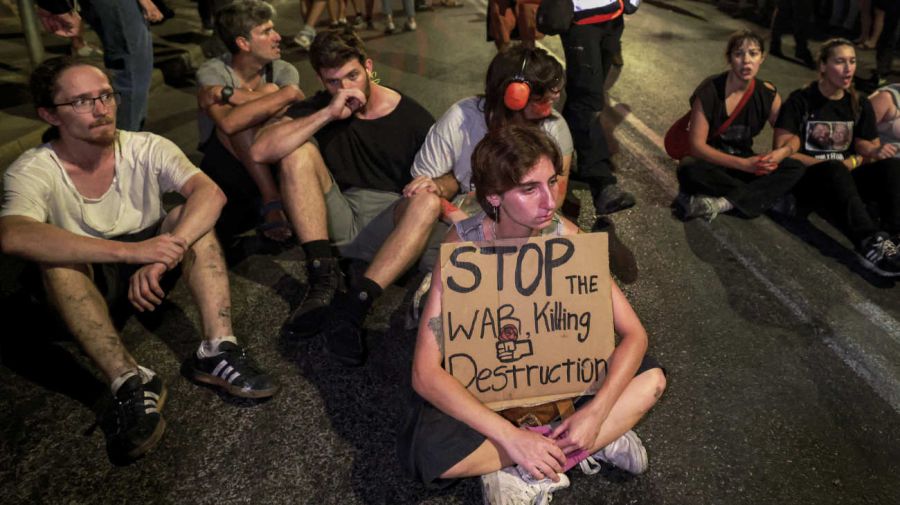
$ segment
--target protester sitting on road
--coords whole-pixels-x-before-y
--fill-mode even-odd
[[[225,240],[254,226],[262,236],[281,242],[291,238],[291,228],[283,211],[280,193],[270,165],[253,162],[249,150],[259,127],[273,118],[282,116],[288,105],[305,98],[298,85],[300,76],[294,66],[280,58],[280,35],[275,30],[273,20],[275,9],[263,0],[237,0],[216,12],[217,32],[230,52],[206,61],[197,72],[199,105],[202,110],[198,120],[203,158],[199,167],[222,188],[229,200],[217,225],[220,239]]]
[[[891,84],[875,91],[869,98],[875,117],[876,126],[881,144],[884,145],[890,144],[894,146],[897,151],[893,156],[896,158],[900,157],[900,84]]]
[[[42,63],[31,76],[31,88],[39,116],[52,126],[54,140],[24,152],[4,173],[4,202],[0,219],[0,242],[3,252],[36,263],[43,283],[30,286],[40,301],[53,307],[73,336],[109,382],[114,399],[99,421],[106,435],[109,455],[115,461],[135,459],[157,445],[166,427],[161,412],[167,388],[153,371],[138,364],[124,347],[109,314],[124,307],[125,296],[137,312],[153,311],[161,304],[180,264],[200,312],[204,340],[184,365],[189,376],[237,397],[258,398],[273,396],[278,386],[254,365],[238,344],[232,328],[229,284],[223,253],[212,229],[226,198],[213,181],[197,169],[171,141],[150,133],[134,133],[116,130],[116,110],[119,97],[102,70],[90,64],[69,58],[53,58]],[[160,194],[173,191],[180,193],[187,201],[166,214]]]
[[[817,59],[820,78],[805,87],[793,92],[783,106],[777,122],[774,142],[776,147],[790,146],[796,153],[792,156],[807,166],[806,173],[794,189],[800,204],[822,214],[852,241],[864,267],[882,276],[900,277],[900,251],[897,244],[900,239],[900,159],[893,158],[897,153],[897,147],[892,143],[882,144],[878,137],[875,113],[868,99],[858,95],[853,86],[853,79],[857,66],[855,50],[851,42],[844,39],[830,39],[823,44]],[[829,125],[832,133],[842,128],[849,129],[848,141],[839,144],[833,137],[825,146],[807,141],[809,130],[823,123]]]
[[[486,503],[528,503],[568,486],[568,478],[560,472],[569,453],[582,450],[635,475],[647,469],[647,454],[639,438],[630,430],[656,402],[665,388],[665,374],[653,358],[646,356],[647,335],[629,303],[614,282],[611,288],[613,325],[621,340],[609,359],[609,372],[593,399],[587,396],[574,414],[562,421],[549,436],[518,428],[470,394],[461,383],[443,368],[442,265],[434,266],[432,285],[419,328],[412,368],[413,403],[399,441],[400,462],[412,476],[429,486],[442,487],[462,477],[482,476]],[[562,157],[555,142],[533,125],[510,125],[489,133],[474,150],[472,167],[480,213],[457,224],[447,238],[448,242],[493,240],[546,235],[570,235],[578,233],[578,227],[555,212],[555,187],[562,172]]]
[[[794,186],[803,173],[803,164],[788,157],[792,152],[789,145],[757,156],[752,150],[754,138],[767,123],[774,125],[781,105],[781,98],[772,84],[756,77],[765,56],[763,39],[751,31],[738,31],[731,36],[726,47],[725,55],[730,67],[728,71],[706,78],[694,92],[691,98],[690,144],[691,156],[683,159],[677,170],[681,192],[676,202],[683,217],[687,219],[700,217],[710,221],[719,214],[733,210],[745,217],[757,217]],[[750,93],[744,106],[724,132],[720,128],[736,110],[746,93]]]
[[[451,106],[430,130],[412,165],[412,174],[415,179],[438,177],[452,172],[464,194],[473,191],[471,159],[475,146],[489,131],[511,124],[537,123],[557,144],[563,156],[563,171],[558,184],[557,204],[561,204],[566,192],[569,169],[574,148],[568,126],[562,116],[552,107],[565,83],[564,70],[559,62],[543,49],[530,48],[520,44],[497,54],[491,62],[486,75],[484,94],[462,99]],[[527,82],[527,91],[518,103],[509,103],[504,98],[510,85],[516,86]]]
[[[286,114],[292,119],[264,128],[252,148],[253,157],[259,163],[278,163],[285,208],[306,255],[310,288],[304,300],[286,322],[285,333],[291,337],[309,336],[324,328],[325,349],[343,364],[358,365],[365,361],[366,345],[362,325],[369,308],[382,290],[404,273],[421,254],[440,211],[440,198],[454,195],[459,189],[452,175],[417,180],[415,189],[409,190],[411,164],[434,119],[424,108],[410,98],[373,80],[373,62],[367,55],[361,40],[351,32],[322,32],[316,38],[311,48],[310,62],[327,90],[293,106]],[[331,243],[336,245],[342,256],[371,262],[361,279],[351,279],[351,290],[334,298],[340,278],[338,259],[332,254]]]

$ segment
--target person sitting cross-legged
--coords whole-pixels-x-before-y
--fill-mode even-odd
[[[636,475],[645,472],[648,466],[646,450],[632,428],[657,401],[665,389],[665,374],[655,360],[646,354],[648,337],[632,307],[614,282],[611,286],[613,328],[621,338],[608,360],[608,372],[595,395],[574,399],[575,412],[561,421],[547,436],[516,426],[473,396],[444,366],[442,302],[444,292],[441,263],[433,270],[432,285],[421,319],[412,364],[412,386],[415,392],[406,422],[398,438],[398,454],[407,472],[425,485],[443,487],[460,478],[481,476],[485,503],[548,504],[550,493],[568,486],[569,480],[561,471],[569,454],[583,450],[593,455],[581,462],[586,473],[595,473],[598,458]],[[481,212],[456,224],[446,242],[479,242],[540,236],[563,236],[579,233],[577,226],[556,213],[556,186],[562,171],[562,157],[554,140],[532,125],[513,125],[488,133],[476,147],[472,157],[473,179]],[[563,345],[574,345],[575,339],[560,339]]]
[[[114,462],[134,460],[156,446],[166,427],[161,411],[166,398],[166,387],[151,369],[139,365],[123,344],[109,314],[126,298],[137,312],[156,310],[166,295],[163,287],[180,266],[201,315],[203,340],[183,367],[191,378],[238,397],[259,398],[272,396],[279,386],[253,363],[237,342],[232,328],[230,290],[223,254],[212,229],[226,198],[214,182],[197,169],[171,141],[150,133],[116,130],[118,95],[101,69],[88,63],[70,58],[53,58],[37,67],[31,77],[31,88],[39,116],[50,125],[53,140],[23,153],[4,173],[4,202],[0,218],[0,250],[35,263],[44,284],[30,289],[54,309],[71,334],[109,382],[113,399],[99,421],[106,435],[108,454]],[[165,192],[178,192],[187,200],[166,214],[161,196]]]
[[[366,344],[362,326],[370,306],[386,287],[407,270],[422,253],[440,213],[440,198],[453,196],[459,189],[452,173],[434,179],[427,177],[411,181],[410,166],[434,119],[430,113],[412,99],[373,80],[373,62],[367,56],[362,42],[353,32],[333,31],[319,33],[310,48],[310,62],[327,90],[291,107],[286,115],[293,118],[264,128],[251,149],[255,162],[278,163],[284,206],[306,255],[310,288],[305,299],[285,323],[284,332],[289,337],[308,336],[324,331],[326,351],[346,365],[359,365],[365,361]],[[339,264],[330,247],[333,241],[342,256],[371,262],[361,278],[352,280],[350,291],[335,297],[340,278]]]
[[[280,37],[274,26],[275,8],[260,0],[238,0],[216,11],[217,32],[230,52],[206,61],[197,72],[199,105],[201,110],[198,120],[203,158],[199,167],[220,186],[229,199],[216,226],[220,239],[226,243],[234,235],[253,227],[264,237],[281,242],[291,238],[291,228],[283,211],[280,193],[270,165],[253,162],[249,150],[259,127],[274,118],[281,117],[288,106],[306,97],[298,86],[299,74],[294,66],[281,59]]]

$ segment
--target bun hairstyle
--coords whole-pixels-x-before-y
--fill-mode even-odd
[[[820,67],[827,64],[828,59],[833,56],[835,50],[839,47],[847,46],[855,50],[853,43],[847,39],[843,38],[833,38],[824,42],[819,49],[816,60]],[[851,98],[851,103],[854,119],[860,116],[860,109],[859,96],[852,81],[848,91]]]
[[[484,211],[490,216],[494,216],[494,209],[487,200],[488,195],[501,194],[517,186],[525,175],[537,164],[541,157],[549,158],[557,175],[562,175],[562,156],[556,143],[536,125],[525,123],[507,125],[489,132],[476,146],[473,152],[471,161],[472,169],[472,182],[476,189],[476,199]]]

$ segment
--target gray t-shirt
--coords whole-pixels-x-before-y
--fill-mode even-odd
[[[434,178],[444,175],[452,171],[459,182],[461,192],[466,193],[474,190],[471,181],[471,157],[476,145],[487,133],[482,99],[478,97],[469,97],[456,102],[431,128],[422,146],[416,156],[411,172],[413,178],[422,175]],[[574,148],[571,134],[566,122],[557,111],[553,110],[551,116],[541,121],[540,126],[557,144],[564,156],[571,154]]]
[[[179,191],[189,179],[200,172],[174,143],[160,136],[147,132],[131,132],[118,130],[115,148],[115,176],[108,190],[99,198],[85,198],[78,190],[68,175],[62,163],[49,143],[30,149],[21,155],[4,173],[3,207],[0,216],[22,216],[53,225],[79,235],[108,239],[141,231],[155,224],[166,215],[161,196],[165,193]]]
[[[231,66],[232,56],[229,52],[218,57],[212,58],[203,63],[196,73],[198,87],[213,86],[227,86],[238,87],[240,81],[236,76]],[[299,85],[299,75],[297,69],[290,63],[280,59],[272,62],[272,82],[281,87],[291,84]],[[204,144],[213,132],[215,127],[213,120],[201,109],[198,114],[198,122],[200,145]],[[266,71],[264,72],[262,83],[268,83]]]

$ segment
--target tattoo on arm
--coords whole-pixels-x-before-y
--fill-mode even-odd
[[[442,316],[438,315],[438,316],[430,318],[428,322],[428,327],[431,329],[435,336],[438,345],[443,355],[443,333]]]

